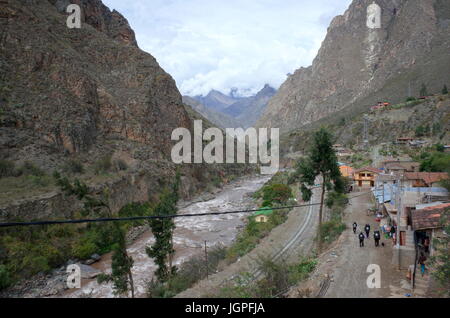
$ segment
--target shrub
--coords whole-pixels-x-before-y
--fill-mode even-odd
[[[27,177],[31,180],[31,181],[33,185],[40,187],[45,187],[51,184],[51,178],[48,176],[41,176],[31,175]]]
[[[78,242],[76,243],[73,249],[73,254],[76,258],[83,259],[88,259],[92,254],[96,253],[98,249],[97,245],[93,242],[87,239],[85,239]]]
[[[0,160],[0,178],[5,177],[9,177],[14,175],[15,167],[15,166],[14,162],[6,160]]]
[[[433,152],[431,155],[427,154],[423,154],[423,159],[421,162],[420,170],[423,172],[443,172],[448,171],[448,170],[450,166],[450,154],[442,152]]]
[[[70,159],[72,160],[67,161],[62,168],[64,172],[72,174],[81,174],[84,172],[84,168],[83,164],[79,161],[75,159]]]
[[[308,278],[310,274],[317,266],[317,260],[313,258],[301,258],[299,263],[289,265],[285,260],[276,260],[266,257],[260,257],[258,260],[258,268],[262,273],[263,278],[257,282],[250,273],[243,273],[226,286],[220,289],[218,297],[227,298],[270,298],[279,296],[288,291],[290,287]]]
[[[32,254],[28,254],[24,257],[21,265],[22,267],[22,271],[25,275],[26,276],[31,276],[37,274],[41,272],[48,272],[51,268],[47,259],[45,256],[37,255],[33,253]]]
[[[436,151],[441,152],[445,152],[445,146],[441,144],[437,144],[435,145]]]
[[[109,172],[112,166],[111,155],[108,155],[103,157],[94,164],[94,170],[95,174],[101,174]]]
[[[19,170],[20,172],[20,174],[30,176],[44,176],[45,174],[45,172],[30,161],[25,161]]]
[[[320,240],[325,243],[328,244],[336,240],[340,235],[346,228],[346,226],[340,219],[336,218],[330,221],[322,223],[320,234],[321,232],[321,235]]]
[[[416,98],[414,97],[407,97],[406,100],[406,102],[416,101]]]
[[[8,287],[11,283],[11,281],[10,274],[5,265],[0,265],[0,290],[1,290]]]
[[[421,125],[419,127],[418,125],[415,131],[416,138],[417,137],[422,137],[426,134],[427,128]]]
[[[126,162],[120,159],[116,160],[114,162],[115,169],[118,171],[124,171],[128,169],[128,166]]]

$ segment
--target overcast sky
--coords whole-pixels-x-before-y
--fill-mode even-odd
[[[267,83],[276,88],[283,83],[287,75],[302,66],[309,66],[316,55],[330,22],[334,16],[345,12],[352,0],[168,0],[102,0],[106,5],[122,13],[135,31],[140,48],[152,54],[163,68],[174,77],[182,94],[191,95],[206,95],[212,88],[228,94],[231,88],[238,88],[241,94],[255,93]]]

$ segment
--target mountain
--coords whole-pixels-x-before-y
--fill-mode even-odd
[[[172,77],[161,68],[155,58],[139,49],[133,31],[124,17],[116,11],[111,11],[99,0],[52,0],[32,1],[11,0],[0,2],[0,169],[0,217],[32,219],[63,216],[68,217],[77,207],[75,203],[61,195],[50,176],[54,170],[67,174],[67,166],[76,162],[84,167],[74,175],[101,193],[101,189],[107,188],[110,194],[111,206],[115,212],[127,203],[156,199],[164,187],[172,181],[177,167],[171,160],[171,150],[175,142],[171,140],[172,131],[180,126],[192,130],[193,120],[184,107],[181,96]],[[179,168],[182,175],[181,195],[186,198],[208,187],[213,180],[218,181],[219,175],[226,175],[230,167],[187,164]],[[67,15],[64,10],[69,3],[78,3],[82,9],[82,28],[70,30],[66,25]],[[39,182],[32,182],[24,175],[18,176],[25,166],[38,172]],[[108,173],[103,175],[96,172],[98,165],[109,166]]]
[[[235,128],[242,127],[247,128],[254,125],[265,109],[269,100],[275,95],[276,90],[267,84],[255,95],[247,97],[237,97],[236,89],[232,90],[229,96],[217,91],[213,90],[205,97],[200,96],[194,97],[183,96],[184,102],[192,107],[214,123],[221,127],[228,128]]]
[[[267,84],[254,96],[244,98],[225,109],[224,113],[229,115],[233,117],[241,123],[244,128],[252,127],[257,121],[264,112],[269,101],[276,93],[276,90]]]
[[[183,102],[194,110],[201,115],[206,118],[217,127],[224,128],[233,128],[241,126],[238,120],[219,111],[214,110],[213,108],[209,108],[199,102],[195,99],[191,97],[187,96],[183,96]]]
[[[310,67],[299,69],[287,79],[269,103],[266,110],[257,123],[258,127],[279,127],[285,133],[309,124],[346,118],[365,112],[379,101],[387,101],[397,103],[404,101],[408,95],[418,96],[422,84],[426,85],[430,93],[440,92],[444,84],[450,84],[450,2],[446,0],[379,0],[375,1],[382,9],[381,29],[369,29],[366,25],[368,7],[374,0],[355,0],[344,14],[333,19],[317,56]]]
[[[222,111],[224,110],[231,105],[240,100],[240,98],[238,97],[234,97],[226,95],[216,90],[211,90],[205,97],[201,96],[196,96],[192,98],[196,100],[203,105],[211,109],[218,111]]]

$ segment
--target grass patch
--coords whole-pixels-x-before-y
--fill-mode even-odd
[[[291,287],[308,278],[317,266],[317,260],[314,258],[307,258],[303,257],[297,262],[293,264],[289,264],[283,260],[279,261],[275,261],[269,258],[260,258],[258,262],[258,268],[264,278],[257,280],[249,273],[244,273],[238,276],[233,282],[222,288],[214,297],[225,298],[269,298],[280,297],[290,289]]]
[[[69,159],[62,167],[62,171],[68,174],[80,174],[84,173],[85,170],[83,165],[79,160],[73,159]]]
[[[233,263],[239,258],[243,256],[255,248],[261,240],[267,236],[274,228],[280,225],[286,221],[288,217],[288,209],[284,210],[277,210],[272,213],[269,217],[269,221],[265,223],[257,223],[253,216],[248,218],[248,222],[242,233],[238,235],[238,236],[234,244],[227,250],[226,257],[228,263]]]

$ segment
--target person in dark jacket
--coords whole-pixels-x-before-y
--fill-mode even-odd
[[[379,247],[379,243],[381,238],[381,235],[380,231],[374,231],[374,235],[375,245],[377,247]]]
[[[353,231],[355,235],[356,233],[357,228],[357,224],[355,221],[353,224]]]
[[[364,247],[364,241],[365,237],[362,231],[361,233],[360,231],[359,238],[360,247]]]
[[[395,227],[393,224],[390,230],[390,237],[393,238],[396,231]]]
[[[369,238],[370,230],[370,225],[368,224],[366,224],[365,229],[367,240]]]

